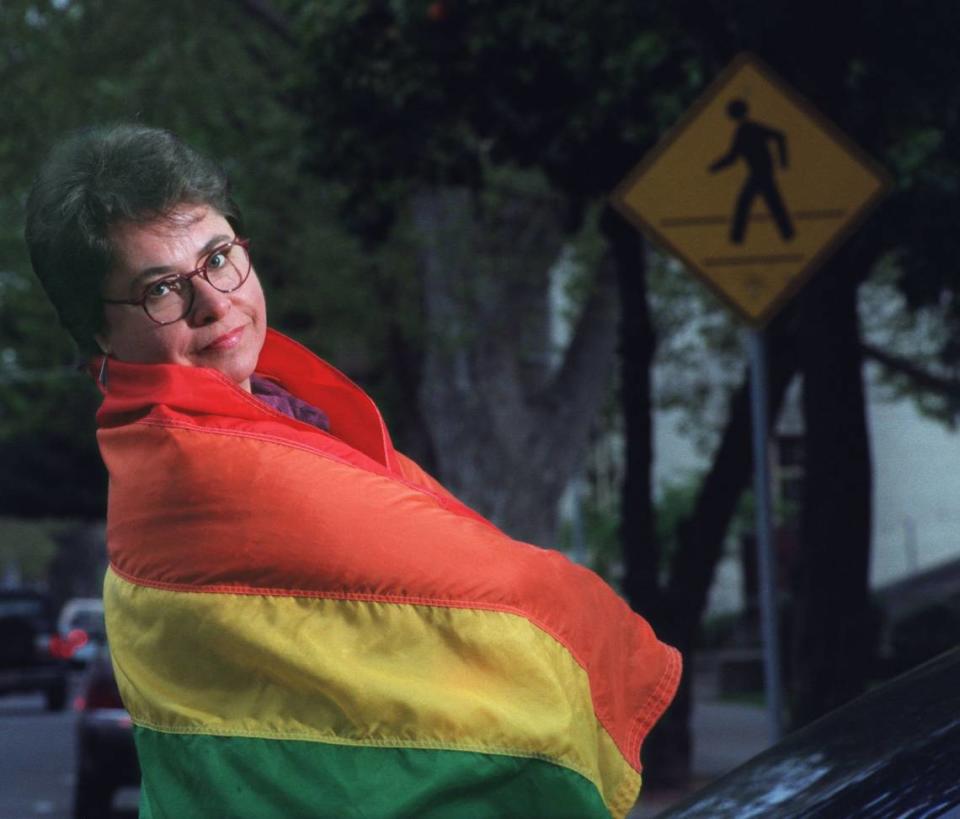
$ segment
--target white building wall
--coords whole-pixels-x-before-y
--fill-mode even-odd
[[[960,432],[921,415],[910,401],[886,401],[883,388],[873,383],[868,386],[868,417],[871,435],[874,479],[872,586],[876,587],[960,556]]]
[[[960,432],[920,414],[910,400],[889,400],[883,387],[876,383],[876,372],[867,369],[867,411],[873,463],[873,529],[871,587],[877,587],[960,556]],[[655,453],[654,478],[656,486],[708,467],[708,463],[676,429],[677,413],[658,413],[655,419]],[[742,597],[739,563],[732,555],[721,560],[708,607],[714,613],[740,608]]]

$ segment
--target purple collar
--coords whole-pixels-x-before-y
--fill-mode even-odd
[[[292,418],[312,425],[328,432],[330,426],[328,417],[322,410],[295,396],[278,383],[254,374],[251,378],[251,390],[252,394],[274,409]]]

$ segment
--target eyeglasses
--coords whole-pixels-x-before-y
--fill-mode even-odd
[[[196,289],[192,280],[198,275],[219,292],[228,293],[238,290],[248,279],[251,267],[248,249],[249,239],[237,238],[210,251],[196,269],[189,273],[171,275],[151,281],[145,286],[141,298],[132,300],[101,299],[104,303],[111,304],[140,306],[155,324],[164,325],[175,323],[188,315],[193,307]]]

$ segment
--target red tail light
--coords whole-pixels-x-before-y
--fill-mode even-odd
[[[65,640],[72,646],[74,651],[80,649],[90,641],[87,632],[79,628],[75,628],[70,631]]]
[[[77,651],[89,642],[89,638],[87,632],[79,628],[75,628],[69,632],[65,638],[58,635],[54,635],[49,639],[48,650],[51,656],[58,659],[71,659]]]
[[[49,654],[56,659],[70,659],[73,655],[76,649],[71,643],[58,635],[53,635],[50,639],[48,645]]]

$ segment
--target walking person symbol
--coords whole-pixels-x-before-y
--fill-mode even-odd
[[[782,132],[747,119],[749,109],[747,103],[740,99],[732,99],[727,106],[727,113],[738,125],[729,151],[710,165],[708,171],[715,173],[733,164],[741,157],[748,165],[749,173],[737,198],[730,233],[730,242],[740,244],[744,241],[749,215],[753,201],[758,195],[763,197],[775,221],[782,238],[786,241],[791,239],[795,232],[776,183],[773,161],[767,143],[771,140],[776,141],[781,170],[788,167],[786,138]]]

